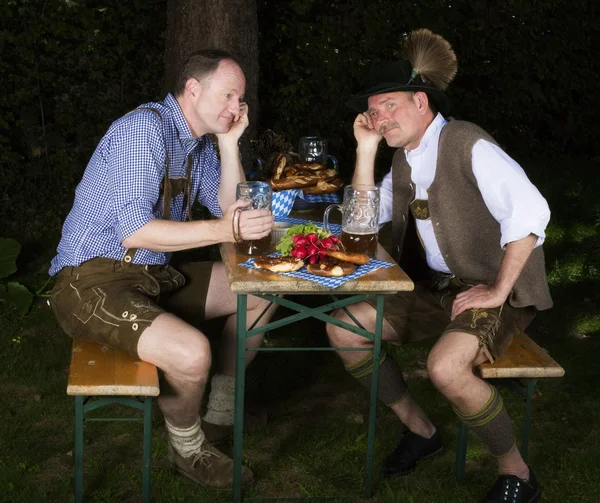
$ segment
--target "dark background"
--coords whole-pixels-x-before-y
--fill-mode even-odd
[[[480,124],[520,163],[548,201],[552,212],[544,250],[554,308],[539,314],[527,331],[567,371],[562,379],[540,379],[537,384],[530,459],[542,485],[544,502],[597,502],[600,489],[600,365],[600,201],[598,99],[598,2],[575,0],[457,0],[414,2],[391,0],[128,0],[0,0],[0,237],[15,237],[22,245],[17,272],[0,280],[0,502],[64,502],[72,490],[72,398],[65,394],[71,340],[63,334],[43,298],[52,285],[47,273],[77,184],[96,145],[112,121],[142,103],[164,97],[165,56],[173,27],[167,14],[174,5],[211,7],[244,3],[258,7],[245,29],[255,29],[251,19],[258,19],[259,62],[258,107],[250,109],[258,140],[271,128],[294,147],[302,135],[321,135],[330,139],[330,152],[339,159],[341,175],[348,180],[352,173],[355,145],[352,135],[354,113],[344,107],[374,63],[395,56],[407,31],[425,26],[444,36],[458,53],[459,72],[449,91],[453,116]],[[262,353],[249,369],[247,393],[266,407],[271,421],[265,430],[244,439],[244,450],[258,479],[256,495],[357,495],[361,492],[367,398],[331,352]],[[377,501],[477,502],[494,481],[495,463],[471,437],[467,464],[468,484],[453,484],[456,417],[426,379],[428,343],[388,348],[435,423],[441,427],[448,453],[408,478],[384,481],[376,477]],[[141,433],[128,423],[86,425],[86,501],[138,502],[141,485]],[[154,416],[152,493],[156,501],[226,501],[229,494],[205,489],[171,475],[166,455],[167,441],[161,417]],[[270,345],[327,345],[323,324],[305,321],[268,336]],[[396,441],[399,424],[393,412],[378,411],[376,464]],[[1,298],[6,282],[35,292],[35,301],[25,316]],[[380,147],[378,176],[388,169],[391,149]],[[506,402],[516,426],[522,421],[523,404]],[[225,39],[221,26],[212,40]]]
[[[508,152],[519,161],[536,183],[549,182],[561,170],[561,190],[577,190],[582,169],[589,173],[598,166],[597,80],[599,65],[592,41],[598,38],[597,6],[585,0],[511,1],[464,0],[408,3],[394,0],[350,0],[270,2],[257,2],[260,58],[259,109],[250,112],[259,136],[267,129],[275,130],[294,146],[302,135],[320,135],[330,139],[330,152],[339,159],[341,175],[348,180],[352,171],[355,145],[352,135],[353,114],[343,103],[359,89],[372,64],[394,57],[401,49],[404,35],[414,28],[427,27],[446,37],[458,55],[459,72],[449,91],[453,117],[473,121],[491,133]],[[23,245],[22,261],[33,255],[51,255],[58,241],[61,225],[73,201],[74,189],[96,145],[112,121],[143,102],[162,98],[167,0],[97,1],[18,1],[4,1],[0,7],[0,89],[0,152],[1,176],[0,236],[17,238]],[[392,151],[382,145],[378,165],[378,176],[386,170]],[[554,191],[550,182],[545,190]]]

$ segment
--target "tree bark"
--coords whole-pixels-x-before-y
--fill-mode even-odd
[[[258,121],[258,100],[257,91],[259,71],[258,46],[258,25],[256,0],[168,0],[167,9],[167,27],[165,57],[165,78],[163,88],[165,94],[172,91],[180,66],[191,52],[204,48],[217,48],[227,50],[238,56],[246,78],[246,87],[245,100],[249,107],[250,124],[242,138],[242,156],[245,167],[248,162],[249,140],[256,138],[256,125]]]

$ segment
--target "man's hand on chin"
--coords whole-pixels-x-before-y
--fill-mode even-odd
[[[219,143],[231,141],[237,143],[239,139],[249,124],[248,113],[248,105],[245,103],[240,103],[240,114],[234,117],[230,125],[228,132],[224,133],[216,133]]]

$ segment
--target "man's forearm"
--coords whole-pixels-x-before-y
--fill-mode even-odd
[[[505,254],[503,258],[497,278],[494,285],[499,291],[508,295],[514,286],[526,263],[537,241],[537,235],[531,234],[522,239],[508,243],[506,247]]]
[[[221,160],[221,180],[218,193],[218,199],[221,209],[224,214],[227,209],[236,199],[236,187],[239,182],[245,181],[245,177],[239,155],[239,149],[237,143],[223,141],[219,143]]]
[[[121,243],[125,248],[143,248],[160,252],[171,252],[212,245],[233,240],[231,232],[224,220],[207,220],[188,222],[179,222],[160,219],[153,219]]]
[[[366,148],[358,146],[356,153],[356,164],[351,185],[356,185],[360,184],[367,185],[375,185],[374,176],[375,159],[377,148]]]

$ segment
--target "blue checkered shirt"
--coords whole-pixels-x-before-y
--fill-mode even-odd
[[[162,119],[153,111],[137,109],[114,122],[98,145],[76,190],[74,205],[64,224],[57,255],[51,260],[50,274],[54,275],[67,266],[76,266],[92,258],[103,257],[121,260],[126,250],[120,243],[154,218],[162,218],[163,196],[160,189],[165,173],[165,148],[168,149],[170,178],[186,176],[188,154],[193,156],[191,200],[197,200],[216,217],[223,217],[217,198],[220,181],[220,164],[208,136],[194,138],[175,98],[170,93],[163,102],[148,103],[140,106],[154,108],[160,112]],[[170,260],[170,254],[139,248],[132,263],[141,264],[165,264]],[[187,203],[184,209],[184,194],[179,194],[171,202],[171,220],[184,221],[187,217]]]

